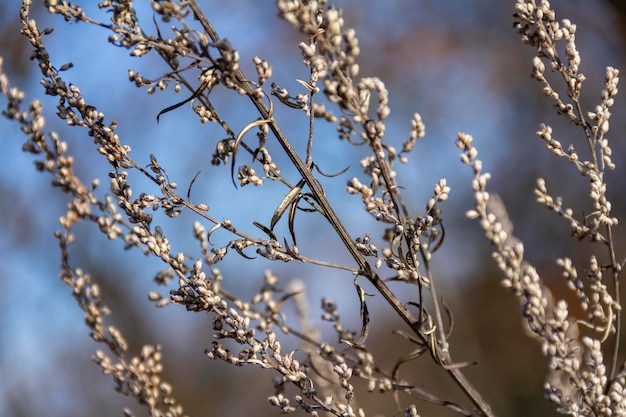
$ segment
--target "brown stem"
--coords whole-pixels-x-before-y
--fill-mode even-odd
[[[240,69],[233,70],[233,75],[237,80],[264,119],[267,120],[270,128],[289,158],[305,181],[320,206],[322,212],[342,241],[359,267],[361,275],[366,277],[411,329],[419,336],[419,324],[417,320],[377,274],[359,251],[353,241],[326,198],[323,190],[312,174],[310,170],[302,160],[278,125],[271,117],[270,111],[260,98],[255,95],[249,82]],[[484,416],[496,417],[488,404],[466,378],[459,368],[455,368],[449,353],[436,346],[437,354],[441,364]],[[188,4],[213,42],[220,46],[221,39],[199,7],[195,0],[190,0]]]
[[[621,270],[621,265],[617,263],[613,242],[612,230],[612,226],[607,226],[607,236],[611,266],[613,274],[614,294],[616,305],[620,305],[619,277]],[[619,351],[621,328],[621,312],[617,311],[616,314],[615,328],[616,328],[612,350],[611,360],[609,376],[610,380],[613,380],[616,370]],[[611,384],[607,384],[607,390],[610,385]]]

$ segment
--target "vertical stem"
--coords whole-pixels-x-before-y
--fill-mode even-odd
[[[613,273],[614,295],[614,300],[617,305],[620,305],[620,295],[619,276],[621,272],[621,264],[618,264],[616,260],[615,255],[612,232],[612,226],[607,226],[608,245],[612,271]],[[621,311],[615,311],[616,316],[615,325],[616,330],[612,350],[611,360],[609,376],[610,382],[614,378],[617,366],[621,332]],[[607,384],[607,391],[610,386],[610,384]]]

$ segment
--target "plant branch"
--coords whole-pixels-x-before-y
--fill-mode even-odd
[[[277,139],[279,143],[306,183],[320,206],[321,211],[338,235],[359,267],[360,275],[366,277],[411,329],[419,336],[419,324],[412,314],[389,288],[373,269],[358,250],[354,242],[339,219],[326,198],[325,194],[318,181],[314,178],[310,169],[301,159],[277,123],[272,117],[270,111],[260,98],[255,95],[247,79],[238,67],[233,72],[234,77],[258,110],[263,119],[268,121],[269,127]],[[458,368],[451,367],[452,361],[449,352],[443,350],[439,347],[435,347],[443,366],[483,415],[488,416],[494,416],[492,409]],[[221,39],[199,7],[195,0],[190,0],[188,4],[212,41],[217,45],[221,52]]]

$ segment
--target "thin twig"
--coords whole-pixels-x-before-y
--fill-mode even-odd
[[[285,152],[307,184],[320,206],[322,212],[342,241],[359,267],[361,275],[367,278],[411,329],[419,335],[419,324],[412,314],[380,278],[357,248],[352,239],[330,205],[319,183],[313,176],[310,169],[300,158],[296,151],[275,121],[271,119],[269,110],[262,101],[255,96],[246,78],[239,68],[233,70],[233,74],[240,84],[263,118],[268,120],[270,128]],[[480,411],[486,416],[495,416],[491,408],[458,368],[446,368],[447,371]],[[190,0],[189,5],[197,18],[211,39],[216,45],[220,45],[221,39],[199,7],[195,0]],[[453,364],[449,352],[441,351],[441,363],[445,366]]]

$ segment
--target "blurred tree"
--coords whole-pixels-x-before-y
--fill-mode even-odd
[[[608,0],[611,5],[615,10],[617,16],[620,22],[621,33],[623,38],[626,38],[626,2],[619,0]]]

